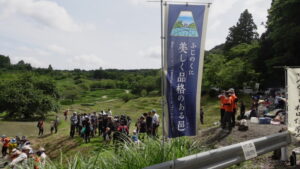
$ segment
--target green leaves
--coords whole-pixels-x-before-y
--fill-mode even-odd
[[[55,85],[52,81],[45,79],[36,79],[33,75],[29,74],[24,74],[23,76],[18,78],[17,80],[5,81],[0,84],[0,112],[6,111],[7,113],[8,111],[7,118],[14,119],[30,119],[36,117],[44,117],[47,112],[52,111],[58,111],[59,107],[58,102],[59,95]]]
[[[254,22],[252,16],[252,14],[248,12],[247,8],[240,16],[240,17],[236,25],[229,28],[229,34],[226,39],[225,46],[225,50],[227,51],[233,47],[242,43],[246,43],[249,44],[254,40],[258,39],[258,35],[257,31],[256,33],[257,27]]]
[[[237,88],[242,88],[243,83],[246,83],[250,85],[258,81],[258,75],[253,68],[253,67],[249,61],[253,57],[258,53],[256,53],[259,48],[257,41],[251,44],[247,44],[243,43],[232,48],[227,53],[227,55],[220,54],[220,52],[217,54],[211,53],[207,55],[204,67],[204,79],[203,83],[205,88],[208,89],[213,87],[222,88],[228,88],[232,87]]]

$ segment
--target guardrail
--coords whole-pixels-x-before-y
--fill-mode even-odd
[[[213,150],[196,154],[158,164],[144,168],[145,169],[205,169],[220,169],[228,167],[233,165],[238,164],[249,159],[281,148],[286,146],[291,143],[291,135],[287,132],[280,133],[247,141]]]

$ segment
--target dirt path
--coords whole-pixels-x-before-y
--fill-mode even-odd
[[[207,142],[212,143],[214,143],[219,147],[225,146],[238,143],[252,139],[253,139],[273,134],[278,133],[281,128],[285,127],[285,125],[267,125],[255,124],[248,122],[249,130],[247,131],[240,131],[239,132],[238,127],[233,128],[231,132],[229,133],[224,132],[221,128],[218,127],[209,129],[207,130],[201,131],[200,138],[204,138],[203,137],[207,138]]]

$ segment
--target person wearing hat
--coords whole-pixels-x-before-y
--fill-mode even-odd
[[[4,135],[2,135],[1,139],[2,145],[3,143],[2,150],[2,157],[4,158],[7,154],[8,146],[9,148],[10,139]]]
[[[135,144],[139,144],[140,142],[139,138],[138,137],[137,131],[135,130],[134,129],[133,134],[131,138],[132,140]]]
[[[10,141],[8,148],[10,156],[11,154],[13,149],[17,148],[18,144],[17,146],[17,142],[15,138],[12,138]]]
[[[23,146],[22,151],[23,152],[18,152],[19,154],[17,158],[13,159],[11,163],[10,162],[9,166],[14,169],[18,168],[18,166],[20,166],[24,167],[25,164],[26,166],[27,160],[29,156],[30,151],[32,151],[32,148],[30,146],[26,145],[27,146]]]
[[[19,156],[22,152],[15,148],[13,149],[12,150],[10,157],[10,161],[12,161]]]
[[[36,154],[38,157],[37,162],[40,162],[41,166],[43,166],[44,167],[46,163],[47,156],[45,152],[45,149],[42,147],[40,147],[38,151],[37,150]]]

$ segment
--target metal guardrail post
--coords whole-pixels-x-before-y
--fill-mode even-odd
[[[243,150],[241,146],[242,143],[232,145],[205,152],[200,153],[169,161],[151,166],[144,168],[145,169],[203,169],[220,169],[224,168],[246,161]],[[283,132],[247,141],[245,142],[253,142],[255,146],[257,155],[261,155],[275,150],[280,148],[286,146],[291,143],[291,135],[287,132]]]

